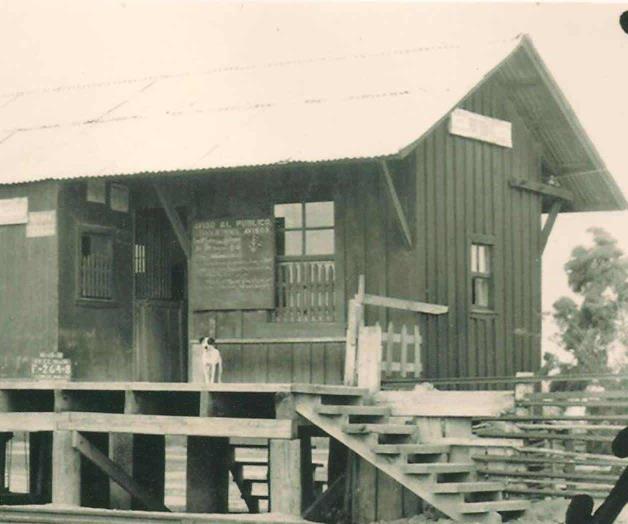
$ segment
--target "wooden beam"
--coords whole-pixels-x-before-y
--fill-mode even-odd
[[[190,259],[190,242],[188,233],[175,208],[171,203],[159,184],[159,183],[153,180],[153,186],[160,202],[171,224],[180,246],[186,257],[186,259]]]
[[[73,506],[80,506],[81,500],[81,495],[80,454],[75,449],[72,444],[72,432],[68,431],[53,431],[53,438],[52,461],[52,503]]]
[[[440,315],[448,312],[448,306],[426,303],[421,302],[375,295],[365,294],[363,298],[363,303],[369,305],[378,306],[402,310],[436,315]]]
[[[132,496],[139,500],[150,511],[171,511],[165,506],[147,490],[140,485],[119,466],[110,459],[84,437],[77,432],[73,432],[72,445],[78,452],[102,471]]]
[[[399,225],[407,247],[411,248],[413,244],[409,226],[402,206],[396,190],[392,176],[387,163],[385,160],[381,160],[380,165],[386,184],[388,191],[388,193],[394,207]]]
[[[573,194],[569,191],[565,189],[547,184],[544,184],[539,182],[528,180],[511,179],[509,183],[511,187],[532,192],[539,193],[543,195],[561,199],[568,202],[573,202]]]
[[[289,515],[300,516],[302,509],[302,489],[301,462],[301,445],[299,439],[289,440],[280,440],[272,439],[269,443],[269,480],[270,510],[274,513],[280,513]]]
[[[546,221],[543,227],[541,232],[540,245],[540,253],[543,253],[548,241],[550,235],[559,213],[562,206],[562,200],[556,200],[552,205]]]
[[[175,435],[221,437],[241,437],[287,439],[292,438],[296,427],[291,420],[241,418],[221,417],[202,417],[147,415],[110,414],[106,413],[84,413],[71,412],[58,415],[59,419],[56,424],[57,429],[87,432],[128,433],[152,435]]]
[[[345,491],[345,475],[343,474],[334,480],[331,484],[303,513],[302,517],[307,520],[312,520],[316,522],[324,522],[328,521],[334,509],[339,508],[343,500]]]

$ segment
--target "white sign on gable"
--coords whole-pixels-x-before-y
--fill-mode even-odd
[[[26,236],[30,238],[54,236],[56,233],[56,210],[46,211],[30,212],[28,215],[28,223],[26,227]]]
[[[28,220],[28,198],[22,198],[0,199],[0,225],[26,224]]]
[[[495,144],[505,147],[512,148],[512,123],[460,109],[456,109],[450,114],[449,129],[451,134]]]

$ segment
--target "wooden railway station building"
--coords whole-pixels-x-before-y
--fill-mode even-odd
[[[373,404],[380,380],[504,376],[540,368],[541,256],[558,213],[626,209],[625,199],[528,37],[503,42],[220,69],[201,73],[0,94],[0,352],[1,432],[31,431],[31,481],[41,500],[106,507],[163,507],[163,484],[154,478],[163,468],[163,434],[188,435],[188,511],[224,512],[229,438],[260,438],[269,441],[270,509],[299,515],[317,499],[301,466],[310,452],[303,442],[313,434],[329,435],[338,458],[348,449],[359,458],[352,471],[330,463],[328,485],[350,476],[356,481],[382,471],[380,493],[411,493],[458,520],[519,512],[518,500],[454,498],[466,490],[461,479],[471,471],[452,459],[431,469],[421,461],[399,465],[399,443],[417,446],[412,455],[447,458],[448,450],[415,439],[418,426],[394,418],[426,415]],[[224,362],[223,385],[204,386],[196,341],[203,336],[215,337]],[[381,513],[364,514],[370,490],[364,489],[352,506],[356,522],[379,518]],[[456,477],[455,491],[435,490],[432,474]],[[80,485],[105,486],[112,478],[118,488],[80,490]]]

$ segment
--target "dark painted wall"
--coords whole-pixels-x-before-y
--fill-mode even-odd
[[[59,199],[60,284],[59,305],[59,347],[65,356],[72,359],[74,366],[74,378],[82,380],[130,380],[134,376],[133,333],[133,277],[132,273],[133,235],[131,213],[113,212],[109,205],[87,202],[84,183],[65,183],[61,189]],[[114,236],[114,298],[112,302],[80,299],[77,287],[77,268],[80,230],[82,226],[94,226],[110,228]]]
[[[213,176],[198,182],[194,192],[195,196],[194,206],[197,219],[230,217],[237,218],[255,218],[272,216],[274,203],[298,201],[303,198],[315,200],[337,200],[335,185],[336,176],[333,169],[317,169],[307,168],[300,170],[271,170],[265,173],[255,172]],[[303,382],[339,384],[342,380],[343,344],[329,343],[328,344],[232,345],[220,347],[225,369],[223,380],[227,382]],[[211,333],[215,327],[215,334],[220,338],[261,338],[340,335],[344,333],[344,299],[342,286],[338,286],[336,296],[338,318],[336,323],[296,324],[269,322],[269,312],[264,310],[242,311],[190,311],[190,339],[194,340]]]
[[[0,377],[30,377],[30,359],[42,352],[56,351],[58,324],[58,273],[57,236],[26,238],[26,225],[0,225]],[[28,197],[29,211],[57,210],[58,186],[53,182],[0,186],[0,198]]]
[[[367,292],[449,305],[449,314],[438,317],[420,316],[425,377],[490,376],[537,369],[540,358],[541,291],[539,245],[541,197],[509,186],[510,177],[540,180],[540,149],[498,84],[491,80],[460,105],[468,110],[513,122],[513,149],[450,135],[443,121],[403,160],[389,163],[410,226],[414,247],[406,248],[377,163],[369,162],[245,171],[206,175],[187,174],[159,179],[176,205],[184,207],[190,223],[196,218],[249,218],[271,216],[274,203],[333,199],[336,204],[336,323],[295,324],[270,322],[269,311],[190,311],[188,316],[190,340],[213,333],[219,338],[321,336],[339,335],[345,331],[346,301],[356,292],[359,274],[365,274]],[[21,354],[39,353],[32,345],[54,348],[57,330],[56,267],[60,278],[58,315],[59,349],[76,362],[75,377],[81,379],[124,380],[139,376],[133,352],[132,214],[113,212],[104,204],[87,203],[83,183],[63,183],[59,195],[59,262],[56,257],[55,238],[24,240],[23,225],[0,229],[2,252],[3,318],[2,347],[28,346]],[[344,356],[342,343],[301,345],[233,345],[221,347],[225,365],[224,381],[301,382],[340,383]],[[76,285],[79,228],[84,225],[108,227],[115,231],[116,299],[112,305],[78,300]],[[477,236],[494,241],[494,310],[474,313],[470,306],[469,250],[472,239]],[[34,209],[52,209],[58,200],[54,184],[2,187],[7,197],[29,191]],[[367,322],[415,324],[416,315],[368,307]],[[135,179],[133,195],[141,208],[158,207],[149,179]],[[21,356],[6,365],[15,373]]]

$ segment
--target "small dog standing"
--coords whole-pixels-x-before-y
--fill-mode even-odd
[[[214,345],[215,341],[212,337],[202,337],[199,341],[202,351],[201,356],[201,360],[205,383],[220,383],[222,376],[222,359],[220,353]]]

